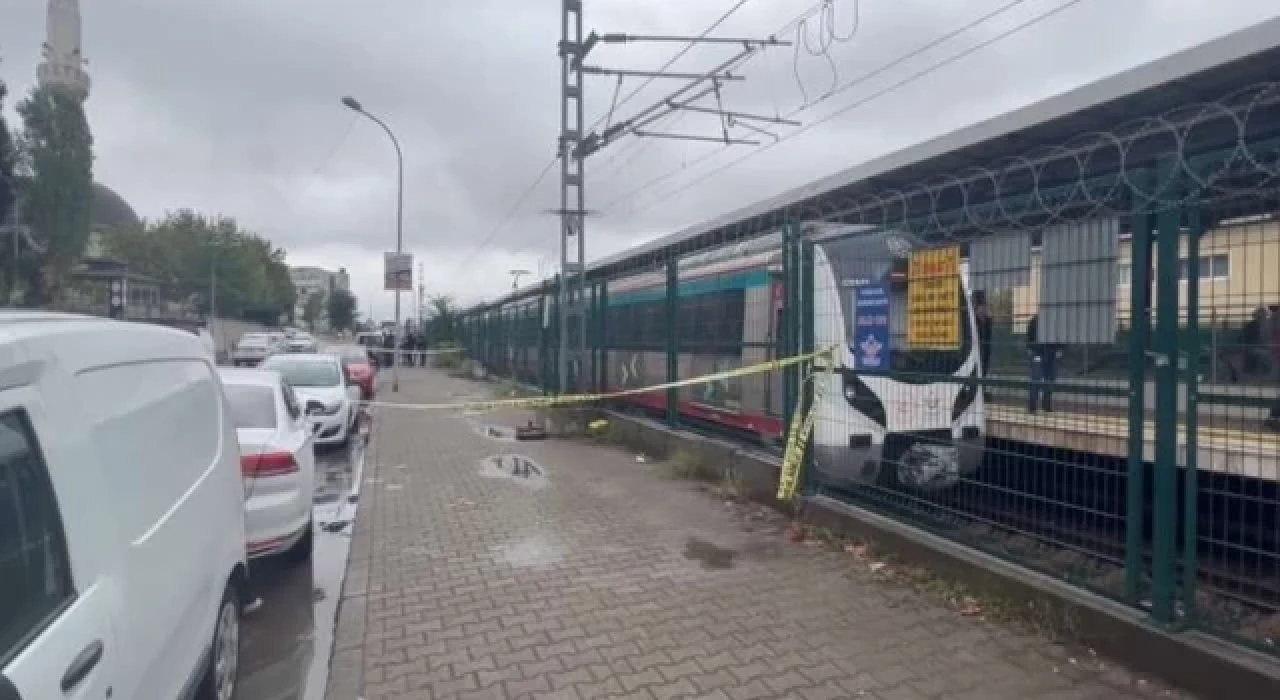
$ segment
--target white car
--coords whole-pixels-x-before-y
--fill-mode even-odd
[[[346,445],[356,428],[360,395],[360,387],[347,378],[339,358],[330,354],[278,354],[268,358],[260,367],[279,372],[294,391],[307,417],[316,445]]]
[[[267,334],[261,333],[246,333],[240,337],[232,353],[233,364],[237,366],[253,366],[265,360],[275,349],[274,344]]]
[[[300,563],[310,559],[312,548],[312,509],[315,473],[314,444],[307,420],[296,396],[278,372],[258,369],[224,369],[220,373],[240,445],[242,475],[244,480],[247,550],[250,557],[263,557],[283,554]]]
[[[316,341],[311,336],[297,335],[285,341],[283,352],[290,353],[312,353],[317,352],[318,348]]]
[[[248,577],[238,443],[214,364],[196,335],[172,328],[50,313],[4,311],[0,313],[0,479],[0,698],[25,700],[129,698],[234,697],[240,666],[240,618]]]

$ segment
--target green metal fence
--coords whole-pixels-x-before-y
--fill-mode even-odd
[[[1276,113],[1276,90],[1266,86],[1224,97],[1210,109],[1184,110],[905,188],[813,206],[794,206],[664,258],[647,255],[589,278],[587,360],[569,383],[584,390],[630,389],[737,368],[834,346],[834,362],[630,397],[614,408],[651,413],[675,428],[716,431],[777,448],[794,413],[813,406],[817,416],[803,482],[804,493],[830,495],[886,514],[1131,605],[1170,629],[1199,628],[1276,654],[1280,639],[1280,443],[1271,424],[1280,386],[1280,148],[1248,127],[1250,116]],[[555,387],[556,311],[554,281],[468,313],[464,322],[467,350],[490,370],[551,391]]]

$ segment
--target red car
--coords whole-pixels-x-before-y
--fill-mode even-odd
[[[350,379],[361,387],[361,399],[367,401],[375,398],[376,365],[365,347],[359,346],[342,346],[333,350],[339,357]]]

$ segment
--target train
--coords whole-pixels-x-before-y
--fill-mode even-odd
[[[926,245],[911,234],[850,225],[813,224],[802,227],[803,235],[814,243],[814,346],[833,349],[833,360],[812,375],[815,391],[814,464],[823,482],[834,486],[867,485],[932,492],[953,487],[982,464],[987,429],[976,324],[965,274],[955,274],[954,312],[959,338],[948,347],[916,348],[908,343],[909,259]],[[695,377],[762,363],[777,358],[777,335],[784,322],[781,232],[680,259],[678,267],[676,327],[679,377]],[[605,390],[632,389],[666,382],[666,275],[659,270],[609,281],[604,329]],[[685,420],[754,435],[764,442],[780,442],[785,434],[782,376],[776,371],[681,388],[678,393],[679,412]],[[545,300],[525,298],[501,309],[524,326],[501,358],[491,358],[500,371],[531,379],[538,374],[537,329],[550,321]],[[667,408],[665,391],[624,397],[632,405],[661,412]],[[865,317],[873,320],[865,336],[853,333]],[[858,311],[859,299],[873,304],[875,314]],[[589,366],[570,370],[581,379],[595,370]]]

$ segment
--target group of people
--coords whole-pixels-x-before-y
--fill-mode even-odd
[[[1029,365],[1030,383],[1028,402],[1028,411],[1033,414],[1040,410],[1047,412],[1052,412],[1052,388],[1058,377],[1058,370],[1064,347],[1061,343],[1043,342],[1040,338],[1038,313],[1032,316],[1027,323],[1025,337]],[[985,292],[980,290],[972,292],[971,300],[977,328],[982,374],[987,375],[991,366],[992,338],[993,321]],[[983,393],[989,397],[989,391]]]
[[[400,361],[401,366],[426,366],[426,357],[425,352],[429,346],[425,332],[405,333],[400,339],[399,350],[401,354]],[[369,347],[372,356],[380,366],[387,367],[393,365],[396,346],[396,338],[394,334],[384,330],[379,338],[375,336],[367,336],[361,339],[361,343]]]
[[[1243,355],[1244,373],[1263,376],[1271,384],[1280,383],[1280,305],[1256,308],[1250,320],[1241,330],[1238,355]],[[1030,378],[1028,409],[1030,413],[1052,411],[1051,397],[1053,385],[1057,380],[1060,361],[1063,355],[1064,344],[1043,342],[1040,337],[1038,313],[1028,320],[1025,336]],[[985,292],[980,290],[972,292],[971,301],[976,323],[983,376],[987,375],[991,369],[992,338],[993,322]],[[1272,402],[1265,422],[1272,430],[1280,430],[1280,398]],[[1224,360],[1234,380],[1240,373],[1227,354]]]

